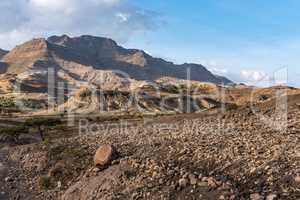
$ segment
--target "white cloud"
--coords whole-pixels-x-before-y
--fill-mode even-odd
[[[20,32],[16,30],[11,30],[13,31],[0,33],[0,44],[3,46],[0,46],[0,48],[9,49],[6,47],[12,47],[16,44],[19,44],[27,39],[28,39],[28,35],[32,35],[30,34],[32,33]]]
[[[52,10],[54,11],[66,9],[68,7],[72,7],[72,1],[70,0],[58,0],[60,1],[54,0],[29,0],[29,6],[30,6],[35,9]]]
[[[110,37],[120,42],[124,42],[135,35],[142,32],[155,30],[160,24],[161,20],[159,14],[133,6],[128,1],[122,0],[85,0],[84,2],[81,0],[1,0],[0,5],[0,47],[9,49],[18,43],[36,37],[46,37],[55,34],[65,34],[74,35],[89,34]]]
[[[266,74],[264,72],[252,70],[242,70],[241,73],[241,77],[246,80],[249,81],[260,81],[266,78]]]
[[[222,76],[226,75],[228,73],[228,69],[224,68],[216,67],[212,67],[208,66],[208,70],[217,75],[221,75]]]
[[[208,60],[200,60],[202,61],[197,61],[197,63],[200,63],[206,67],[207,67],[208,70],[214,74],[218,75],[223,76],[227,74],[229,72],[227,68],[221,67],[219,66],[222,66],[215,61],[213,60],[206,61]]]
[[[241,82],[245,83],[249,85],[266,86],[274,85],[273,84],[273,82],[270,76],[266,73],[262,71],[256,70],[242,70],[240,73],[239,77]]]
[[[129,20],[130,16],[129,14],[123,13],[119,13],[116,15],[120,20],[120,22],[127,22]]]

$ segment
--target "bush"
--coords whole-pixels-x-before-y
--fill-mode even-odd
[[[205,84],[201,84],[203,85],[195,86],[195,90],[201,93],[202,94],[212,94],[214,90],[214,87],[210,86],[212,85]]]
[[[83,99],[91,96],[92,95],[92,91],[90,89],[86,88],[82,88],[78,90],[76,94],[77,98]]]
[[[24,105],[26,108],[35,109],[41,109],[46,107],[45,103],[42,103],[41,101],[29,99],[23,99],[21,100]]]
[[[19,137],[22,133],[28,133],[28,129],[27,127],[23,125],[21,125],[14,127],[0,128],[0,141],[11,142],[17,142]]]
[[[227,105],[226,106],[226,110],[228,111],[237,110],[239,108],[237,104],[229,104]]]
[[[0,98],[0,108],[15,108],[16,106],[15,102],[13,98],[1,97]]]
[[[25,121],[25,122],[13,127],[10,127],[0,128],[0,141],[7,142],[13,142],[17,143],[20,135],[23,134],[27,134],[29,133],[29,129],[30,127],[37,128],[41,137],[43,141],[47,138],[44,137],[44,132],[46,131],[42,128],[43,126],[46,127],[57,126],[55,125],[61,124],[61,120],[56,118],[49,119],[43,118],[32,118]]]
[[[46,139],[44,135],[44,127],[48,127],[55,126],[61,123],[61,120],[56,118],[33,118],[29,119],[24,122],[24,126],[29,127],[33,127],[37,128],[41,138],[42,138],[43,142]]]
[[[47,176],[42,176],[44,177],[40,177],[38,183],[40,189],[43,190],[48,190],[50,189],[52,185],[51,182],[51,178]]]
[[[25,126],[29,126],[30,127],[35,126],[33,127],[44,126],[55,126],[59,124],[61,124],[61,120],[57,118],[29,118],[31,119],[27,119],[24,123]]]
[[[176,85],[168,84],[162,84],[160,87],[161,90],[165,92],[172,93],[176,94],[179,93],[180,90],[179,89]]]

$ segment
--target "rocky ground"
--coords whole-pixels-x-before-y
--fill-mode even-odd
[[[66,131],[54,130],[57,136],[41,143],[2,148],[0,155],[0,163],[1,189],[1,198],[6,199],[109,199],[249,199],[253,200],[292,199],[300,199],[300,116],[299,97],[294,97],[289,102],[286,127],[283,114],[273,108],[274,103],[257,106],[254,110],[247,107],[221,114],[196,114],[177,116],[162,117],[131,122],[99,123],[95,121],[89,121],[90,131],[81,130],[82,135],[78,135],[79,131],[73,129],[73,135],[65,136]],[[93,158],[96,151],[103,144],[111,145],[114,150],[114,155],[104,169],[95,166]]]

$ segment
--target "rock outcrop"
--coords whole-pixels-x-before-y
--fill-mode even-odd
[[[177,65],[159,58],[155,58],[141,50],[133,49],[127,49],[118,45],[115,41],[107,38],[88,36],[86,35],[72,38],[64,35],[62,36],[54,36],[47,39],[42,38],[34,39],[16,47],[5,55],[1,61],[1,73],[14,74],[24,83],[30,79],[29,90],[34,82],[34,87],[45,87],[49,69],[54,72],[55,83],[59,80],[68,84],[74,87],[80,87],[80,82],[86,82],[89,84],[103,87],[103,82],[107,83],[110,87],[114,85],[122,85],[126,82],[143,81],[154,81],[160,78],[167,77],[171,77],[179,79],[186,79],[189,70],[191,80],[207,82],[211,82],[217,84],[229,84],[233,82],[225,78],[217,76],[208,71],[204,66],[196,64],[187,64]],[[102,78],[105,73],[105,79]],[[130,85],[127,88],[129,91]]]

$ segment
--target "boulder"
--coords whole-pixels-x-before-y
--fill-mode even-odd
[[[253,200],[260,200],[264,199],[261,195],[257,193],[254,193],[250,195],[250,199]]]
[[[94,162],[95,166],[100,167],[105,167],[111,163],[113,156],[114,152],[114,148],[110,145],[101,145],[97,150],[94,157]]]

